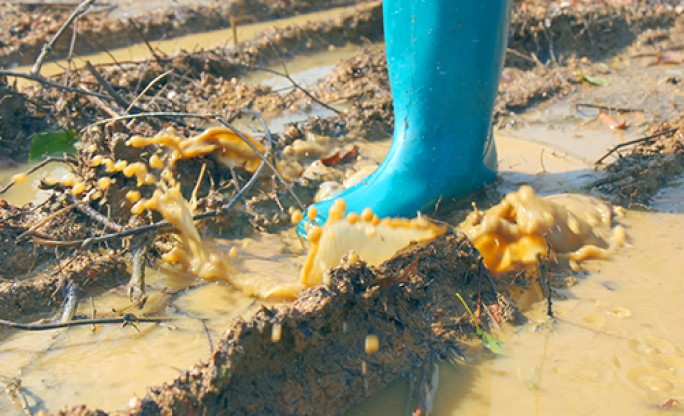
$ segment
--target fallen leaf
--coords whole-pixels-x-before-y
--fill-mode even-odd
[[[680,402],[673,398],[671,398],[663,404],[661,405],[657,405],[657,407],[664,409],[670,409],[672,408],[674,404],[680,404],[678,403]]]
[[[30,161],[37,161],[46,156],[56,156],[65,153],[75,153],[76,151],[74,144],[77,140],[77,134],[75,130],[61,130],[57,131],[45,131],[37,133],[31,138],[31,143],[29,151],[29,157]]]
[[[607,126],[614,130],[624,130],[626,127],[626,121],[623,119],[618,119],[604,112],[600,112],[597,119]]]
[[[342,154],[341,148],[331,155],[321,159],[321,163],[325,166],[330,166],[341,163],[344,159],[358,154],[359,148],[356,144],[351,149],[343,153]]]
[[[669,51],[667,52],[662,52],[658,54],[657,59],[652,65],[674,65],[681,64],[684,60],[684,56],[680,51],[680,53]]]
[[[582,79],[596,86],[605,87],[609,85],[609,81],[605,78],[599,77],[593,77],[582,74]]]

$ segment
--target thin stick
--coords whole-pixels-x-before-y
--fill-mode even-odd
[[[55,44],[63,34],[68,26],[79,16],[87,11],[90,6],[96,0],[84,0],[73,12],[60,28],[50,41],[44,45],[39,56],[36,61],[30,73],[33,76],[38,76],[41,68],[45,60],[51,51]]]
[[[8,70],[0,69],[0,76],[5,76],[26,79],[40,83],[48,86],[67,91],[81,94],[85,95],[89,95],[101,98],[109,98],[107,95],[99,93],[89,91],[60,84],[56,82],[50,81],[39,76],[35,76],[30,74]]]
[[[653,135],[634,140],[619,144],[614,147],[594,163],[596,164],[600,164],[609,156],[621,148],[636,144],[642,143],[661,136],[667,134],[676,132],[679,129],[669,129],[671,130],[666,130]]]
[[[238,34],[237,30],[238,22],[236,17],[234,16],[230,16],[230,23],[232,28],[233,36],[233,45],[237,46],[238,42]]]
[[[130,17],[128,20],[130,26],[134,29],[144,42],[147,47],[157,62],[161,64],[161,59],[157,54],[143,33],[137,26]]]
[[[29,175],[39,170],[46,165],[50,163],[55,162],[70,163],[70,159],[66,158],[47,157],[46,159],[41,162],[24,173],[25,175]],[[15,181],[13,180],[2,188],[0,190],[0,195],[6,192],[15,185]]]
[[[101,214],[91,207],[91,206],[78,201],[74,196],[70,194],[66,194],[67,200],[70,204],[75,204],[77,209],[92,219],[101,224],[106,228],[112,231],[118,232],[122,231],[124,227]]]
[[[4,320],[0,320],[0,326],[15,329],[30,331],[40,331],[64,328],[75,326],[102,324],[121,324],[144,323],[155,323],[173,320],[172,318],[154,318],[136,317],[135,315],[125,314],[122,317],[112,318],[82,319],[67,322],[37,323],[25,324]]]
[[[605,111],[625,113],[634,112],[643,112],[643,109],[634,109],[626,108],[614,107],[599,105],[584,103],[576,103],[575,106],[576,110],[581,107],[592,108],[601,110]]]
[[[67,62],[65,75],[65,79],[64,84],[69,86],[69,82],[72,60],[73,52],[77,35],[78,27],[78,18],[76,18],[73,25],[72,30],[72,36],[70,44],[69,50],[66,61]]]
[[[92,64],[87,60],[86,65],[87,69],[93,76],[105,89],[108,93],[114,100],[117,104],[123,108],[129,108],[130,104],[106,81]]]
[[[506,52],[514,55],[518,57],[531,62],[537,65],[541,64],[540,63],[539,61],[516,50],[507,47]]]
[[[279,53],[274,45],[268,37],[267,39],[269,43],[281,64],[285,73],[283,76],[296,88],[303,92],[307,96],[314,101],[331,111],[338,115],[342,114],[340,111],[319,100],[315,97],[307,90],[302,87],[297,83],[294,80],[290,75],[285,63],[283,59]]]
[[[121,114],[117,112],[112,108],[103,102],[100,98],[91,96],[85,96],[86,99],[106,113],[110,117],[116,117]],[[80,87],[87,91],[90,91],[82,84],[80,84]]]
[[[156,84],[159,81],[174,71],[174,69],[171,69],[161,74],[152,80],[147,86],[131,103],[125,111],[125,114],[128,114],[130,111],[140,99],[143,96],[148,92],[150,88]]]
[[[95,320],[96,318],[96,311],[94,303],[93,297],[89,297],[91,309],[91,319]],[[96,329],[95,323],[94,325],[93,323],[91,330],[92,331],[94,332]]]

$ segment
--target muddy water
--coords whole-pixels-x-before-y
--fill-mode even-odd
[[[448,365],[441,365],[440,388],[435,398],[436,415],[465,414],[471,415],[590,414],[600,415],[611,414],[632,415],[663,414],[655,406],[673,398],[681,400],[684,394],[684,333],[677,309],[684,291],[679,272],[683,266],[681,236],[684,231],[684,221],[680,215],[631,213],[624,220],[634,244],[609,262],[597,262],[588,267],[588,277],[575,287],[560,292],[569,299],[555,301],[555,313],[559,320],[552,328],[540,327],[539,322],[545,322],[543,302],[531,302],[526,312],[534,321],[522,328],[507,328],[499,335],[506,345],[506,356],[494,359],[477,354],[473,357],[474,363],[453,368]],[[531,293],[531,301],[539,295]]]
[[[507,326],[493,332],[506,346],[504,355],[495,357],[476,347],[466,353],[466,361],[456,367],[445,363],[439,365],[439,387],[434,398],[434,415],[563,415],[567,414],[590,415],[620,414],[627,415],[670,414],[656,407],[672,398],[682,401],[684,397],[684,331],[678,310],[684,291],[681,279],[684,226],[684,207],[681,203],[681,187],[662,191],[656,200],[655,208],[670,211],[666,213],[629,212],[621,222],[627,227],[630,244],[609,261],[595,261],[587,264],[584,277],[576,286],[558,291],[561,298],[554,301],[554,311],[558,321],[551,325],[546,318],[546,305],[538,288],[532,288],[521,295],[520,304],[531,322],[523,327]],[[526,182],[546,193],[573,190],[597,176],[580,161],[565,157],[545,159],[546,171],[541,168],[538,156],[542,149],[539,145],[499,135],[497,139],[502,169],[500,187],[504,192]],[[400,414],[404,411],[407,383],[400,381],[351,411],[349,415]],[[553,154],[553,150],[547,148],[545,154]]]
[[[46,166],[34,173],[28,176],[24,182],[9,189],[6,193],[2,194],[1,198],[9,201],[13,204],[20,206],[29,203],[39,204],[48,198],[51,193],[50,191],[44,191],[39,189],[40,180],[47,177],[62,178],[71,172],[64,165],[56,164],[52,164]],[[12,181],[13,176],[27,172],[28,166],[14,166],[0,170],[0,187],[3,187]]]
[[[191,35],[151,43],[154,47],[167,54],[171,54],[181,49],[191,51],[215,47],[222,44],[231,44],[233,40],[233,28],[228,28],[221,30]],[[310,22],[323,20],[339,16],[345,8],[338,8],[272,21],[238,26],[237,31],[238,40],[252,39],[257,33],[274,27],[283,28],[289,25],[301,25]],[[145,58],[150,56],[149,50],[143,43],[129,47],[111,50],[111,55],[103,53],[82,57],[75,57],[72,62],[79,67],[85,65],[86,60],[95,65],[100,64],[112,63],[112,56],[119,62]],[[66,66],[66,61],[62,60],[45,64],[40,71],[43,76],[48,76],[63,73]],[[30,72],[31,67],[18,67],[14,69],[21,72]],[[19,83],[27,82],[19,79]]]
[[[147,386],[156,385],[172,379],[200,360],[206,358],[232,320],[239,316],[247,319],[263,305],[276,306],[277,302],[257,300],[247,297],[227,284],[200,281],[166,267],[162,270],[147,270],[149,300],[142,311],[132,310],[123,288],[116,289],[95,298],[93,304],[99,316],[120,316],[121,312],[168,317],[169,321],[162,324],[138,324],[137,328],[114,326],[82,327],[36,333],[20,333],[0,332],[1,377],[20,377],[33,410],[56,410],[64,406],[85,403],[95,407],[110,410],[122,410],[133,396],[144,397]],[[251,240],[223,242],[227,248],[237,245],[240,251],[235,265],[241,272],[250,275],[266,274],[275,272],[296,277],[301,266],[298,240],[293,232],[280,236],[260,236]],[[5,395],[0,395],[0,414],[9,414],[14,408]],[[90,316],[92,309],[89,299],[79,303],[78,313]]]
[[[568,300],[556,300],[554,309],[559,321],[551,328],[538,324],[544,321],[544,306],[536,289],[523,293],[524,309],[533,322],[524,327],[505,327],[495,333],[506,345],[505,355],[494,358],[475,345],[467,354],[468,362],[455,368],[446,363],[439,366],[439,386],[434,401],[434,415],[467,414],[478,415],[501,414],[612,414],[641,415],[656,411],[653,406],[672,397],[684,399],[684,334],[675,311],[684,290],[678,281],[682,246],[680,235],[684,234],[684,217],[676,214],[630,212],[624,220],[632,243],[612,261],[595,261],[587,265],[587,277],[575,287],[560,292]],[[168,269],[148,272],[151,298],[143,313],[174,318],[166,324],[139,324],[140,333],[129,327],[86,327],[42,333],[1,333],[2,376],[20,376],[35,409],[55,410],[67,404],[84,403],[109,410],[122,409],[132,396],[143,396],[147,386],[165,382],[189,366],[206,357],[211,346],[235,316],[249,317],[264,303],[246,297],[223,283],[206,283]],[[497,188],[502,194],[528,183],[544,194],[576,190],[600,176],[586,163],[529,141],[522,141],[502,133],[497,136],[501,174]],[[281,235],[266,235],[240,241],[224,241],[227,250],[234,245],[240,247],[236,267],[242,274],[276,273],[297,277],[304,257],[293,230]],[[403,414],[407,385],[402,379],[351,411],[350,415]],[[112,316],[130,306],[122,291],[115,290],[93,299],[98,313]],[[360,143],[377,161],[383,157],[390,141],[370,144]],[[0,399],[0,411],[13,409],[4,395]],[[91,314],[90,302],[83,301],[78,313]],[[543,150],[544,167],[539,161]]]
[[[505,343],[505,355],[493,357],[477,345],[466,351],[466,361],[457,367],[440,363],[438,374],[439,386],[433,400],[433,415],[542,415],[667,414],[671,412],[654,407],[672,398],[684,401],[684,335],[677,308],[684,292],[680,277],[684,223],[683,187],[674,186],[655,197],[655,207],[668,213],[629,212],[621,222],[627,227],[631,243],[612,260],[587,263],[585,277],[574,287],[558,291],[564,299],[555,299],[554,310],[559,321],[549,326],[539,290],[533,287],[521,294],[521,306],[532,322],[522,327],[507,326],[492,332]],[[142,313],[173,318],[165,324],[139,324],[140,333],[130,327],[85,327],[39,333],[0,332],[0,376],[21,378],[33,410],[55,410],[64,406],[84,403],[109,410],[123,409],[131,396],[144,396],[147,386],[163,383],[205,357],[234,317],[252,315],[264,302],[248,298],[226,284],[202,282],[168,268],[148,271],[151,299]],[[501,175],[494,189],[501,195],[527,183],[543,195],[580,191],[582,186],[601,177],[601,173],[594,171],[591,162],[616,143],[631,139],[636,133],[613,132],[577,120],[566,103],[524,115],[525,127],[497,133]],[[262,235],[253,239],[220,242],[227,247],[239,246],[236,270],[247,275],[274,274],[298,276],[304,257],[293,229],[281,235]],[[404,415],[407,383],[401,379],[351,411],[350,415]],[[99,314],[113,316],[127,310],[130,304],[121,290],[114,290],[92,300]],[[36,180],[49,174],[37,173],[4,197],[17,204],[41,198],[35,194]],[[380,161],[388,150],[389,142],[359,143],[365,164]],[[351,51],[332,51],[307,77],[324,76],[330,65]],[[5,395],[0,395],[0,415],[14,410]],[[79,313],[91,314],[89,300],[79,305]],[[0,184],[21,170],[2,172]],[[292,74],[301,71],[290,67]]]

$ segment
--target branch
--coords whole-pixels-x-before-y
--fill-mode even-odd
[[[30,73],[33,76],[38,76],[41,68],[45,60],[51,51],[55,44],[63,34],[68,26],[79,16],[87,11],[90,6],[96,0],[84,0],[74,11],[64,23],[50,41],[44,45],[39,56],[36,61]]]
[[[109,96],[99,93],[85,90],[60,84],[43,78],[35,75],[19,72],[1,69],[0,70],[0,76],[6,76],[26,79],[34,81],[48,86],[67,91],[81,94],[94,96],[100,98],[108,99]]]
[[[653,135],[630,141],[619,144],[614,147],[594,163],[596,164],[600,164],[609,156],[621,148],[640,143],[645,142],[663,135],[676,132],[679,129],[669,129],[671,130],[666,130]]]
[[[30,331],[40,331],[64,328],[76,326],[102,324],[125,324],[123,325],[138,323],[156,323],[171,320],[173,318],[139,318],[131,314],[124,314],[122,317],[114,318],[79,319],[66,322],[61,322],[45,323],[39,322],[27,324],[20,323],[4,320],[0,320],[0,326],[16,329]]]
[[[148,49],[151,53],[157,62],[161,64],[161,59],[149,42],[141,30],[134,22],[133,19],[129,18],[128,21],[129,25],[134,29],[144,42]]]

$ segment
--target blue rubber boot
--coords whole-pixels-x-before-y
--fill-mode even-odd
[[[390,83],[394,101],[395,118],[394,135],[388,155],[378,169],[364,180],[330,199],[315,204],[318,214],[316,222],[322,225],[334,200],[341,197],[346,203],[347,211],[359,213],[368,206],[379,217],[415,217],[419,211],[430,212],[439,200],[447,201],[463,196],[496,178],[497,156],[491,132],[491,119],[507,42],[510,0],[383,0],[384,27]],[[298,232],[305,236],[304,219],[299,223]]]

